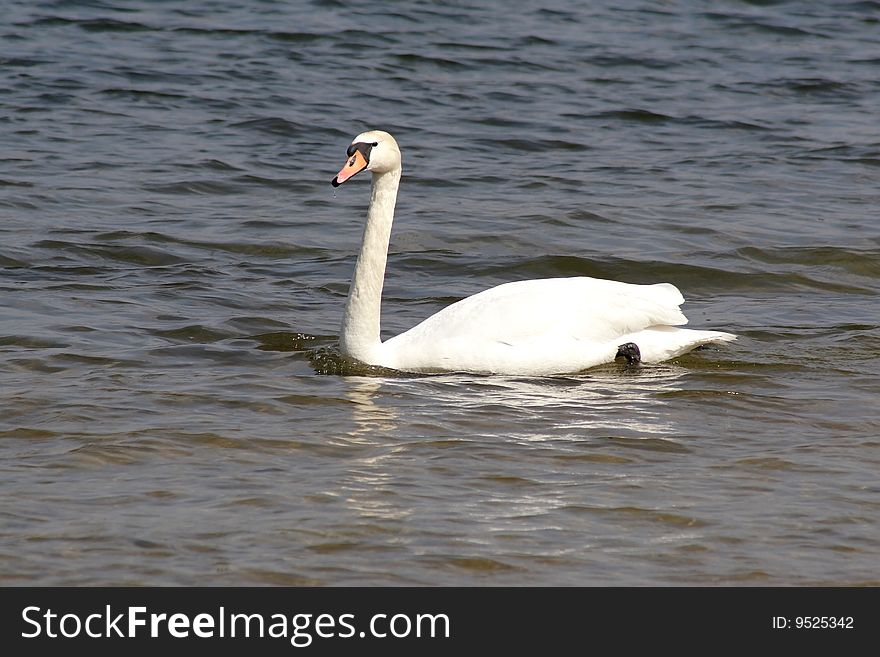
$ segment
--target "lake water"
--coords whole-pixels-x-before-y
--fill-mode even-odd
[[[7,0],[0,35],[0,584],[420,585],[880,585],[880,6],[879,2],[430,2],[142,2]],[[566,377],[397,376],[339,369],[334,350],[369,196],[366,176],[334,192],[329,184],[354,136],[368,127],[390,130],[402,145],[404,170],[383,302],[383,336],[392,336],[458,299],[508,280],[588,274],[638,283],[669,281],[682,289],[692,327],[732,330],[740,340],[641,369],[614,365]]]

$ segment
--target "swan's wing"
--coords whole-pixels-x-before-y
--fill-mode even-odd
[[[390,363],[401,369],[441,368],[451,354],[460,360],[474,361],[518,358],[515,353],[531,360],[553,360],[556,352],[571,360],[574,350],[583,353],[583,360],[608,361],[607,350],[616,348],[618,338],[655,325],[683,325],[688,321],[678,307],[684,300],[677,288],[669,284],[637,285],[585,277],[530,280],[503,284],[454,303],[406,332],[383,343]]]
[[[409,335],[410,339],[445,338],[456,336],[512,342],[548,335],[569,335],[580,339],[604,341],[654,325],[680,325],[688,322],[678,307],[684,300],[677,288],[669,284],[637,285],[584,277],[543,279],[507,283],[484,291],[450,305],[395,339]]]

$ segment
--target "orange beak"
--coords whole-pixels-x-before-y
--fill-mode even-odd
[[[348,159],[346,163],[336,176],[330,183],[336,188],[367,167],[368,163],[364,156],[360,150],[355,150],[352,156]]]

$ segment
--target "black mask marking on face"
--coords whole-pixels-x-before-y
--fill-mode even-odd
[[[373,147],[378,145],[378,142],[367,143],[365,142],[358,142],[350,145],[347,150],[347,154],[349,157],[353,156],[356,151],[360,151],[366,161],[369,163],[370,159],[370,153]]]

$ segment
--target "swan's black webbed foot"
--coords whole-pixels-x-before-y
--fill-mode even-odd
[[[641,356],[639,348],[635,343],[629,342],[619,346],[615,359],[625,358],[628,365],[635,365],[641,363]]]

